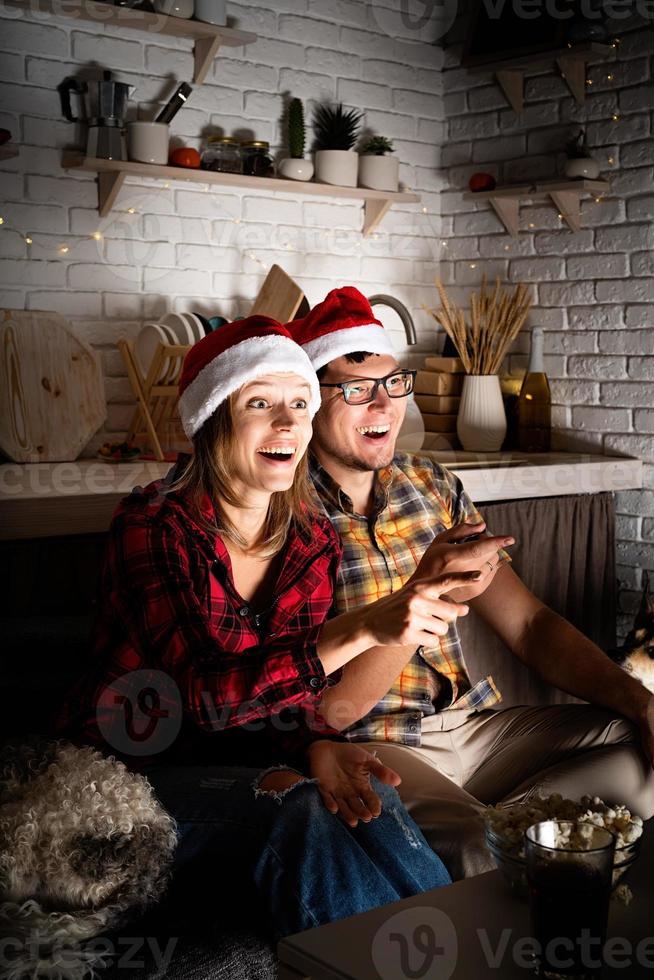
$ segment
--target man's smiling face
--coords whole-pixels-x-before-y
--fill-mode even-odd
[[[403,397],[390,399],[383,386],[379,386],[374,400],[362,405],[350,405],[345,402],[342,391],[337,388],[321,388],[322,401],[321,407],[314,419],[312,447],[321,462],[328,465],[330,460],[342,467],[363,471],[373,471],[390,464],[394,454],[396,440],[406,412],[407,399]],[[389,355],[371,355],[360,363],[349,362],[345,356],[330,361],[320,379],[321,383],[345,382],[363,378],[383,378],[400,369],[396,359]]]

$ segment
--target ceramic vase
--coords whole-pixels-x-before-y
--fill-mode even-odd
[[[366,154],[359,156],[358,179],[358,185],[361,187],[380,190],[398,191],[399,162],[398,157],[382,155]]]
[[[278,176],[288,179],[303,181],[309,181],[313,177],[314,169],[313,163],[309,160],[301,158],[285,158],[280,161],[277,168],[277,172]]]
[[[507,425],[499,378],[497,375],[465,375],[457,421],[457,435],[465,451],[490,452],[499,451],[506,435]]]
[[[595,179],[599,176],[600,170],[600,165],[598,161],[591,157],[580,157],[578,158],[571,158],[566,161],[564,170],[567,177],[575,179],[580,178]]]
[[[356,187],[358,172],[358,156],[353,150],[318,150],[315,155],[316,180],[323,183],[347,187]]]

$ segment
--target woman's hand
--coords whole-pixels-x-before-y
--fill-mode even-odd
[[[356,827],[359,820],[367,823],[380,815],[382,807],[379,797],[371,787],[370,778],[372,774],[382,782],[395,787],[401,782],[400,776],[393,770],[386,766],[374,755],[355,743],[320,740],[309,745],[308,753],[310,776],[319,780],[318,789],[326,807],[332,814],[340,814],[349,826]]]
[[[425,552],[412,578],[421,580],[467,570],[476,569],[482,572],[478,580],[453,589],[447,596],[457,602],[464,602],[481,594],[488,588],[496,573],[498,565],[498,550],[515,544],[515,539],[510,536],[483,536],[486,526],[484,521],[479,523],[462,523],[436,536]],[[465,540],[472,535],[480,535],[476,540]]]
[[[429,579],[424,576],[420,579],[416,572],[406,584],[396,592],[367,606],[362,612],[366,622],[366,626],[376,645],[393,646],[408,646],[433,645],[435,635],[444,636],[448,631],[451,623],[468,612],[468,607],[444,596],[458,587],[471,587],[481,578],[482,572],[475,570],[452,572]]]

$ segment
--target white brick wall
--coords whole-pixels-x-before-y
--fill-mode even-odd
[[[623,22],[615,25],[615,34],[622,39],[613,59],[588,65],[587,76],[593,82],[584,106],[578,106],[554,68],[526,75],[525,112],[517,117],[490,75],[469,75],[458,66],[457,47],[449,53],[444,75],[448,131],[444,161],[449,167],[449,184],[443,195],[443,215],[454,215],[453,233],[448,242],[446,270],[451,282],[467,284],[461,299],[486,274],[491,277],[503,259],[509,282],[532,282],[536,302],[528,323],[542,323],[546,331],[546,353],[560,355],[547,361],[554,401],[554,447],[632,454],[654,464],[653,411],[648,407],[654,404],[654,225],[654,142],[653,125],[654,34],[651,23],[625,27]],[[512,240],[488,205],[462,200],[461,193],[474,170],[489,170],[501,183],[557,176],[565,157],[558,150],[580,125],[585,125],[593,154],[602,163],[602,175],[612,181],[612,191],[601,204],[587,198],[582,205],[582,230],[574,234],[559,220],[555,209],[540,204],[521,207],[521,237]],[[617,494],[621,607],[620,631],[629,627],[640,592],[640,569],[654,570],[654,465],[645,465],[647,491]],[[524,354],[513,353],[505,369],[524,370]],[[559,322],[543,320],[543,314],[557,316]],[[519,337],[515,351],[527,350]]]
[[[441,249],[439,151],[444,135],[441,50],[428,43],[433,33],[398,32],[398,14],[361,0],[276,0],[271,11],[252,3],[228,3],[231,24],[259,34],[257,42],[242,49],[225,48],[173,124],[172,134],[188,145],[201,146],[201,136],[216,126],[228,133],[245,129],[282,151],[281,120],[285,96],[344,100],[349,106],[366,109],[366,127],[396,140],[403,182],[425,194],[424,206],[403,206],[388,214],[374,239],[361,238],[362,209],[357,203],[284,194],[217,192],[204,186],[128,179],[110,216],[99,220],[93,175],[61,170],[61,148],[75,146],[76,128],[62,119],[57,88],[64,77],[94,63],[114,69],[116,77],[131,84],[143,115],[151,117],[174,89],[174,79],[191,80],[193,64],[191,41],[14,11],[3,12],[0,46],[5,112],[0,112],[0,125],[9,128],[22,149],[19,159],[0,163],[0,199],[4,224],[0,232],[0,304],[14,308],[57,310],[68,317],[103,356],[109,411],[107,426],[85,449],[90,455],[105,438],[122,436],[128,423],[132,401],[115,345],[119,336],[135,337],[143,322],[176,309],[231,316],[246,313],[270,265],[276,261],[300,282],[312,304],[336,285],[355,282],[366,294],[385,291],[405,301],[415,317],[422,351],[434,351],[435,327],[422,306],[433,302]],[[308,121],[312,116],[312,102],[304,102]]]

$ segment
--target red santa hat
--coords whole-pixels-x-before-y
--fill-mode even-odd
[[[195,344],[186,355],[179,383],[179,413],[186,434],[190,440],[220,404],[247,382],[271,373],[293,373],[299,375],[308,382],[311,388],[309,407],[312,418],[320,404],[320,393],[316,374],[308,357],[283,325],[270,317],[254,315],[244,319],[220,326]]]
[[[388,334],[379,320],[375,318],[368,301],[356,287],[347,286],[333,290],[303,318],[290,322],[287,326],[296,342],[301,345],[309,357],[316,371],[335,358],[358,351],[394,355],[395,351]]]

